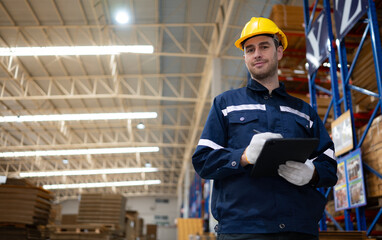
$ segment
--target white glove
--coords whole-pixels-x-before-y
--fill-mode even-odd
[[[293,161],[288,161],[284,164],[280,165],[278,169],[278,174],[289,182],[298,186],[301,186],[307,184],[312,178],[314,173],[315,167],[313,163],[313,160],[306,160],[306,162],[304,163]]]
[[[247,147],[245,151],[245,153],[246,159],[248,163],[253,164],[255,163],[263,147],[266,140],[276,138],[282,138],[281,134],[272,133],[270,132],[267,132],[263,133],[255,134],[252,138],[250,143]]]

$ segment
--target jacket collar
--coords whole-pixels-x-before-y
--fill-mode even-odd
[[[248,82],[247,87],[252,90],[258,92],[268,92],[268,89],[261,84],[255,80],[253,79],[249,79]],[[287,96],[287,93],[285,89],[285,85],[283,82],[279,82],[279,84],[280,86],[272,91],[272,93],[276,93],[282,96]]]

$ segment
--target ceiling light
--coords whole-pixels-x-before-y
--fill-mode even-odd
[[[139,181],[132,181],[112,182],[108,182],[92,183],[88,183],[68,184],[61,184],[43,185],[44,190],[45,189],[59,189],[80,188],[90,188],[111,187],[116,187],[129,186],[150,185],[159,184],[162,182],[159,180],[143,180]]]
[[[156,168],[116,168],[112,169],[99,169],[77,170],[69,170],[57,171],[35,172],[20,172],[19,175],[21,177],[42,177],[63,176],[80,176],[87,175],[108,174],[116,174],[135,173],[152,172],[156,172],[159,170]]]
[[[142,130],[145,129],[145,125],[143,123],[139,123],[137,126],[137,130],[138,129]]]
[[[112,154],[131,153],[154,152],[158,152],[160,147],[127,147],[123,148],[106,148],[84,149],[80,149],[58,150],[49,150],[33,151],[11,152],[0,152],[0,158],[11,157],[25,157],[46,156],[50,156],[73,155],[83,155],[106,154]]]
[[[127,13],[125,11],[121,11],[117,13],[115,18],[118,23],[121,24],[125,24],[129,21],[129,17]]]
[[[157,112],[128,112],[126,113],[102,113],[80,114],[67,114],[45,115],[34,115],[8,116],[4,116],[0,117],[0,122],[28,122],[51,121],[68,121],[91,120],[110,120],[133,119],[140,119],[157,118]]]
[[[62,163],[66,165],[67,164],[70,162],[66,159],[64,159],[63,158]]]
[[[116,45],[112,46],[69,46],[47,47],[18,47],[4,48],[0,48],[0,56],[56,56],[79,55],[114,55],[122,53],[153,53],[154,49],[152,45]]]

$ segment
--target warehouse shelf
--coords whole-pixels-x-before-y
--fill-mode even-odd
[[[323,119],[323,123],[327,123],[331,114],[334,120],[339,118],[343,112],[350,111],[351,115],[354,147],[353,150],[360,148],[369,129],[373,121],[382,108],[381,95],[382,91],[378,91],[378,94],[364,87],[356,86],[350,77],[354,73],[355,63],[359,55],[360,49],[353,57],[354,61],[349,70],[347,66],[346,48],[361,49],[368,35],[373,40],[372,45],[376,48],[373,53],[378,59],[382,57],[379,37],[374,36],[379,34],[378,25],[376,17],[376,11],[373,0],[368,0],[369,7],[367,11],[367,17],[362,19],[361,26],[366,25],[364,33],[350,34],[353,39],[361,40],[361,43],[347,43],[343,40],[337,45],[335,44],[336,40],[333,34],[332,21],[330,14],[327,18],[329,32],[328,37],[330,44],[327,58],[330,64],[330,68],[325,68],[321,67],[307,78],[295,78],[280,76],[281,81],[286,80],[286,84],[304,84],[308,83],[311,105],[317,110],[319,103],[316,97],[317,94],[328,95],[332,98]],[[329,230],[327,224],[348,232],[361,232],[368,236],[381,236],[381,231],[373,229],[376,223],[381,221],[382,207],[375,207],[371,210],[365,207],[358,207],[353,210],[345,210],[342,216],[332,216],[329,212],[325,211],[323,219],[320,223],[320,230],[325,231]],[[195,174],[193,183],[190,189],[189,210],[191,216],[198,218],[205,218],[205,213],[209,213],[208,204],[208,200],[200,196],[204,191],[204,186],[207,182],[199,182],[199,176]],[[309,0],[304,0],[305,37],[307,35],[312,25],[317,10],[332,12],[330,0],[323,0],[324,7],[320,9],[318,6],[318,0],[315,1],[314,5],[309,6]],[[354,113],[352,105],[351,91],[352,91],[379,99],[377,103],[372,110],[367,109],[367,111]],[[375,66],[377,74],[378,89],[381,89],[381,60],[377,60]],[[380,178],[382,178],[378,170],[363,162],[363,169]],[[357,141],[357,133],[356,129],[360,128],[365,125],[364,133]],[[327,198],[331,193],[333,188],[319,189]],[[294,43],[296,39],[288,35],[289,30],[285,30],[289,40]],[[330,81],[325,81],[323,77],[326,74],[330,74]],[[337,72],[337,58],[342,67]],[[303,39],[300,32],[296,38]],[[289,31],[292,36],[294,31]],[[340,72],[341,78],[337,77]],[[279,18],[281,15],[275,14]]]
[[[330,62],[331,91],[316,85],[315,80],[317,69],[309,74],[309,87],[312,106],[317,110],[316,91],[321,91],[331,95],[332,99],[324,118],[324,124],[328,118],[329,113],[332,109],[334,119],[338,119],[341,116],[343,107],[344,112],[350,111],[353,141],[353,146],[352,150],[360,149],[371,126],[378,113],[380,113],[382,108],[382,72],[382,55],[380,37],[375,5],[374,1],[368,0],[366,9],[361,24],[366,26],[357,50],[354,56],[353,61],[349,70],[347,60],[345,42],[344,36],[338,36],[334,39],[332,28],[331,14],[325,14],[332,12],[329,0],[323,0],[324,6],[322,10],[327,26],[321,26],[327,29],[327,47],[328,53],[325,58]],[[376,82],[378,93],[375,93],[364,87],[353,85],[350,77],[354,74],[354,70],[363,45],[367,36],[370,36],[371,42],[372,53],[374,60],[374,65]],[[335,222],[337,226],[339,221],[345,222],[345,230],[349,231],[354,230],[353,223],[356,220],[358,231],[367,231],[367,236],[381,233],[377,231],[372,230],[382,214],[382,208],[373,212],[373,219],[367,229],[366,224],[366,218],[371,216],[366,207],[356,207],[354,214],[348,209],[344,210],[344,215],[340,217],[334,217],[328,216],[329,220]],[[364,94],[376,98],[377,102],[372,111],[368,112],[369,120],[358,142],[357,141],[357,132],[355,128],[355,116],[352,99],[351,90],[357,92],[357,94]],[[305,31],[307,37],[310,32],[316,11],[318,1],[315,1],[312,12],[313,13],[309,13],[309,4],[307,0],[304,0],[304,7]],[[335,53],[335,48],[337,48],[340,66],[342,93],[342,97],[339,90],[337,75],[337,65]],[[382,175],[378,170],[363,162],[363,168],[381,179]],[[326,230],[326,222],[321,220],[321,230]],[[361,1],[348,1],[347,4],[352,3],[361,4]],[[345,35],[350,31],[344,31]],[[346,27],[355,27],[349,25]],[[330,215],[326,211],[326,215]],[[363,1],[362,4],[367,2]],[[331,189],[325,190],[330,191]]]

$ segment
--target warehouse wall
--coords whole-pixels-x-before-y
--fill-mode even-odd
[[[176,233],[175,220],[177,216],[177,198],[151,197],[136,197],[127,199],[126,209],[131,210],[135,210],[139,212],[139,216],[144,219],[145,224],[158,224],[158,240],[176,240]]]
[[[177,202],[177,198],[173,197],[172,198],[156,197],[132,197],[127,199],[126,206],[126,210],[131,210],[138,211],[139,217],[144,219],[144,224],[158,224],[158,233],[157,231],[158,240],[176,240],[176,232],[175,220],[177,217],[177,208],[176,210]],[[79,200],[66,200],[61,203],[62,207],[62,214],[78,214],[79,206]]]
[[[62,215],[77,214],[78,214],[79,210],[79,201],[77,200],[68,200],[61,202],[62,207],[61,212]]]

